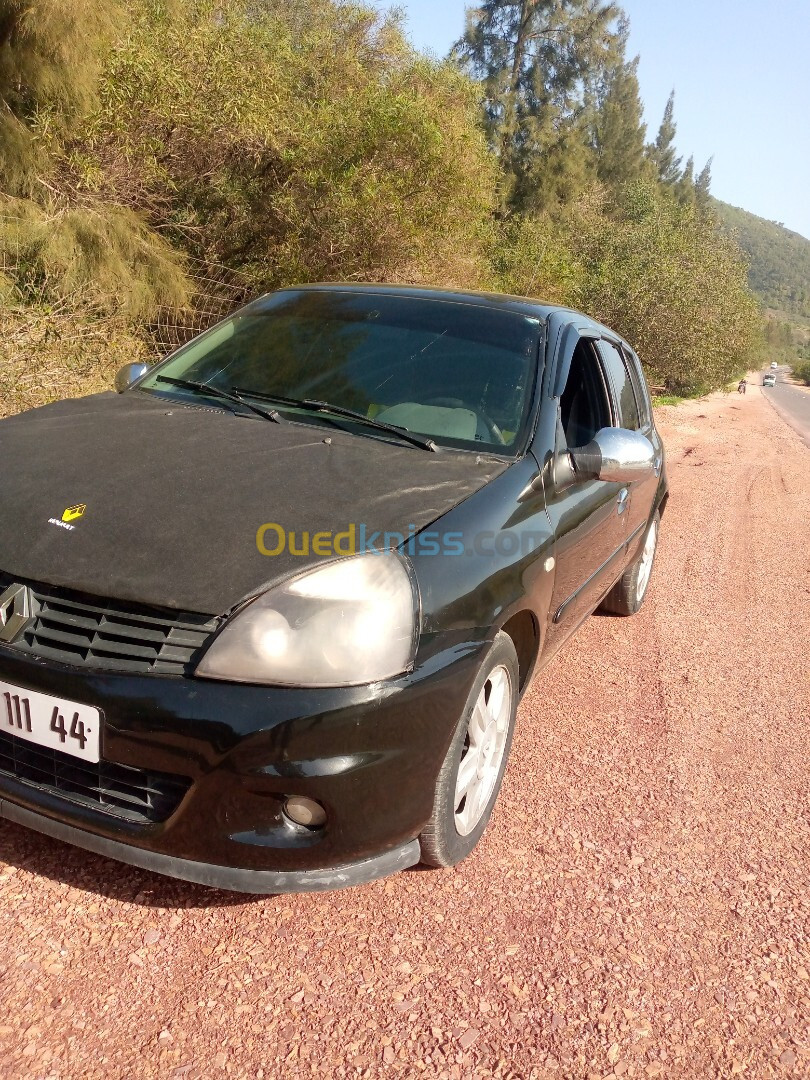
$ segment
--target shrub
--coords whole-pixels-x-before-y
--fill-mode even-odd
[[[624,186],[613,201],[604,189],[594,188],[555,218],[516,223],[505,234],[505,249],[498,262],[503,285],[518,292],[533,292],[538,285],[545,298],[579,308],[619,332],[637,349],[651,382],[677,394],[701,393],[719,386],[748,369],[759,326],[759,309],[746,284],[746,265],[734,242],[720,233],[712,217],[682,204],[656,183],[639,181]]]
[[[133,323],[150,319],[160,308],[184,306],[190,300],[191,284],[183,266],[183,257],[129,208],[113,205],[61,207],[52,202],[44,207],[28,199],[0,199],[0,259],[7,282],[8,298],[20,301],[53,302],[70,298],[75,308],[122,315]]]
[[[105,50],[124,14],[117,0],[73,0],[68,4],[52,0],[0,0],[0,186],[6,193],[23,196],[44,190],[42,172],[49,173],[53,163],[53,152],[95,102],[99,66]]]
[[[408,47],[395,23],[361,7],[308,0],[292,5],[180,0],[171,6],[143,1],[131,33],[113,54],[102,82],[102,107],[88,123],[83,156],[73,155],[72,168],[89,179],[87,149],[109,163],[103,182],[110,197],[158,220],[195,255],[243,270],[259,288],[312,279],[428,280],[457,285],[478,284],[486,274],[485,248],[490,206],[494,196],[494,168],[478,126],[474,86],[452,65],[417,55]]]

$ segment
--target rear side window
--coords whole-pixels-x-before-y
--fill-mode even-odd
[[[639,407],[637,402],[635,389],[628,370],[627,362],[622,354],[616,347],[606,340],[600,340],[598,344],[599,350],[602,357],[619,406],[619,425],[627,429],[636,430],[641,426]]]
[[[627,346],[623,346],[623,350],[634,388],[642,427],[648,426],[651,422],[651,408],[648,391],[639,359]]]

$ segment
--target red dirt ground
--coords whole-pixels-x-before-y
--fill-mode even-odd
[[[670,1078],[810,1076],[810,769],[808,754],[810,622],[810,452],[753,388],[744,398],[720,396],[659,411],[668,452],[672,493],[648,602],[635,619],[592,618],[538,679],[521,706],[513,751],[495,816],[477,852],[453,871],[414,871],[346,892],[255,900],[175,882],[77,851],[11,824],[0,824],[0,1073],[3,1078],[401,1077]]]

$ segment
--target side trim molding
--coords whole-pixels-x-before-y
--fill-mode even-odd
[[[642,522],[610,557],[602,564],[562,603],[555,613],[552,621],[555,625],[559,623],[567,610],[588,587],[595,579],[599,577],[614,560],[620,555],[626,553],[636,537],[646,528],[647,522]]]

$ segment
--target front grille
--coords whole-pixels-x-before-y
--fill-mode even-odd
[[[180,675],[192,673],[219,620],[202,615],[175,612],[85,596],[68,590],[21,581],[32,589],[37,613],[35,621],[11,647],[40,657],[75,666],[114,671]],[[0,593],[15,580],[6,574],[0,574]]]
[[[144,824],[163,822],[174,812],[190,786],[190,778],[134,768],[106,761],[90,763],[58,751],[38,746],[0,730],[0,772],[41,790],[57,794],[71,802],[96,809],[121,819]]]

